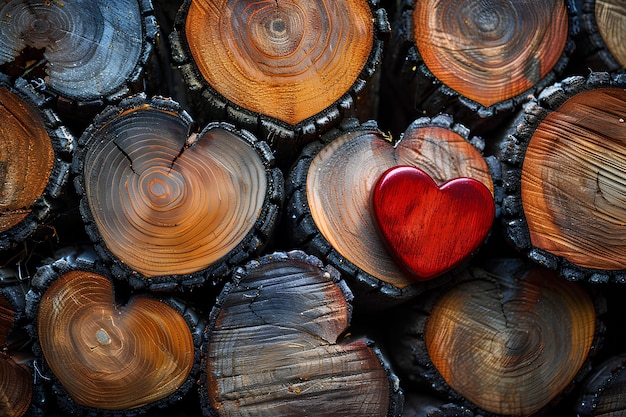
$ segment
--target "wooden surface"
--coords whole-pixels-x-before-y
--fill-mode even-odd
[[[51,140],[40,112],[33,105],[5,87],[0,85],[0,143],[0,208],[0,232],[4,232],[14,227],[26,218],[32,210],[36,200],[42,196],[52,174],[55,155]]]
[[[623,411],[626,406],[626,374],[624,371],[626,368],[626,356],[623,352],[612,356],[597,364],[586,379],[580,393],[576,408],[577,415],[581,417],[591,417],[596,416],[613,417],[617,417],[623,414]]]
[[[52,372],[46,376],[50,382],[58,381],[71,400],[69,408],[74,410],[97,409],[118,411],[147,408],[175,394],[190,377],[196,358],[190,326],[178,311],[159,299],[138,295],[131,296],[124,304],[118,304],[112,280],[98,272],[78,269],[61,270],[57,267],[40,270],[40,279],[44,284],[37,288],[39,296],[30,301],[39,303],[31,307],[35,313],[37,340],[47,367]]]
[[[192,120],[171,102],[137,98],[137,103],[131,102],[127,109],[124,104],[102,116],[81,139],[81,160],[76,169],[82,180],[80,192],[84,194],[83,213],[89,222],[92,218],[97,231],[108,251],[124,265],[148,278],[148,286],[151,278],[198,273],[217,264],[233,251],[246,243],[257,230],[268,233],[276,219],[275,207],[280,203],[280,185],[275,184],[270,159],[256,139],[248,134],[244,135],[227,124],[215,123],[207,126],[201,131],[193,130]]]
[[[326,109],[351,89],[367,62],[374,45],[373,13],[367,0],[353,0],[346,2],[329,2],[321,0],[312,2],[293,1],[277,2],[269,0],[251,3],[240,1],[213,0],[189,1],[185,24],[186,41],[202,77],[220,94],[238,106],[294,125]]]
[[[554,0],[539,3],[533,2],[485,1],[476,0],[463,2],[428,0],[415,2],[412,19],[415,43],[420,55],[430,72],[446,86],[483,106],[488,107],[511,98],[531,88],[550,72],[563,53],[568,36],[568,12],[564,1]]]
[[[626,67],[626,3],[622,0],[596,0],[594,4],[595,6],[595,23],[600,34],[604,42],[615,59],[622,67]]]
[[[237,273],[232,284],[226,286],[212,312],[204,347],[206,380],[201,388],[212,410],[209,415],[230,416],[252,415],[257,416],[334,416],[338,415],[385,416],[398,415],[397,390],[393,387],[377,350],[365,339],[344,337],[351,321],[350,292],[335,270],[325,267],[315,258],[306,256],[302,253],[280,253],[268,255],[249,264]]]
[[[465,177],[451,179],[439,186],[423,171],[412,166],[398,166],[385,171],[375,184],[372,190],[371,205],[375,222],[388,249],[402,267],[419,281],[432,279],[452,269],[475,253],[490,232],[495,212],[494,199],[489,189],[480,181]]]
[[[533,134],[525,154],[521,180],[521,198],[533,246],[562,257],[579,266],[607,270],[625,270],[626,265],[626,162],[623,157],[626,152],[626,125],[624,109],[626,105],[626,94],[623,89],[611,88],[583,92],[571,98],[544,119]]]
[[[129,83],[137,82],[149,55],[156,28],[153,18],[145,17],[152,12],[144,7],[150,3],[133,0],[118,0],[114,6],[105,1],[78,2],[74,1],[14,1],[5,2],[0,9],[0,70],[12,76],[33,79],[55,93],[71,101],[90,101],[103,99],[109,96],[129,93]]]
[[[306,181],[306,193],[311,215],[318,229],[333,248],[349,261],[372,276],[400,288],[407,287],[415,281],[404,272],[386,250],[385,245],[381,240],[372,214],[370,202],[372,189],[379,178],[387,169],[400,165],[417,166],[434,179],[437,184],[459,177],[473,178],[483,183],[488,189],[494,189],[489,170],[479,151],[459,134],[441,126],[429,126],[423,120],[407,129],[402,139],[394,145],[385,139],[381,133],[374,130],[349,131],[334,139],[317,154],[310,164]]]

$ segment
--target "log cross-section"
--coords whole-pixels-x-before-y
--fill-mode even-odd
[[[83,198],[81,208],[91,236],[106,257],[116,265],[119,277],[132,278],[132,285],[166,290],[178,285],[195,285],[224,274],[230,257],[242,259],[262,248],[273,230],[282,200],[282,173],[272,166],[273,158],[266,145],[247,132],[235,130],[232,125],[216,122],[197,132],[190,117],[175,102],[157,98],[150,100],[141,95],[127,99],[102,113],[80,139],[75,168],[79,176],[76,184]]]
[[[235,273],[232,283],[226,285],[211,313],[203,347],[204,361],[201,394],[204,398],[205,415],[222,417],[247,415],[264,416],[353,416],[390,417],[399,415],[402,402],[402,395],[380,353],[366,338],[351,339],[343,336],[349,329],[351,317],[351,293],[335,269],[323,266],[318,259],[300,252],[270,254],[249,263]]]

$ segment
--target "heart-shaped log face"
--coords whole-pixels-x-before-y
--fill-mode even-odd
[[[265,165],[251,144],[234,132],[218,126],[210,126],[198,134],[188,136],[190,127],[187,121],[172,112],[144,106],[126,111],[106,122],[93,133],[86,144],[83,165],[84,190],[94,222],[108,250],[124,264],[148,277],[191,273],[203,270],[226,255],[241,242],[254,226],[264,204],[268,180]]]
[[[451,269],[472,254],[485,239],[491,227],[495,212],[495,207],[491,191],[480,182],[471,178],[459,178],[448,181],[440,187],[423,171],[414,167],[403,166],[392,168],[385,172],[372,189],[372,206],[375,219],[384,239],[395,256],[406,269],[419,280],[423,280],[433,278]]]
[[[306,193],[312,216],[317,227],[324,237],[342,256],[362,270],[379,279],[400,288],[413,284],[415,279],[400,267],[387,249],[385,242],[381,239],[371,205],[371,196],[373,187],[384,172],[396,166],[418,166],[439,184],[460,177],[472,178],[482,182],[493,194],[493,185],[487,164],[478,151],[460,135],[444,127],[428,126],[407,129],[402,139],[394,146],[377,131],[364,130],[346,133],[338,137],[320,151],[313,160],[308,171]]]
[[[8,417],[21,417],[26,413],[30,406],[32,395],[32,384],[33,378],[30,371],[26,367],[15,362],[8,351],[7,343],[9,335],[14,326],[15,315],[12,306],[4,297],[0,295],[0,415]]]
[[[39,342],[47,364],[77,405],[109,410],[127,410],[145,406],[173,394],[188,378],[194,363],[194,345],[189,327],[183,317],[167,304],[151,298],[135,296],[123,309],[115,305],[111,281],[102,275],[83,271],[71,271],[62,275],[51,284],[41,298],[37,318],[37,325]]]
[[[335,281],[338,277],[313,264],[283,257],[248,269],[243,277],[221,295],[213,313],[206,344],[206,386],[203,393],[209,397],[211,407],[222,416],[254,415],[259,416],[298,415],[325,416],[389,416],[391,390],[386,372],[377,353],[365,340],[359,339],[344,343],[337,339],[346,331],[350,318],[350,309],[344,290]]]
[[[185,21],[186,41],[201,75],[213,89],[238,106],[294,125],[326,109],[350,90],[368,61],[373,46],[374,34],[373,15],[367,0],[332,1],[320,0],[287,0],[283,1],[265,0],[252,2],[240,0],[192,0]]]
[[[413,17],[415,43],[424,62],[433,75],[449,87],[466,97],[486,107],[514,97],[531,88],[550,72],[563,53],[568,36],[568,17],[565,1],[559,0],[522,2],[506,0],[500,1],[471,0],[460,3],[455,1],[426,0],[416,2]]]
[[[514,277],[500,277],[496,280],[476,279],[456,285],[437,300],[428,320],[424,336],[429,357],[437,370],[452,389],[480,408],[499,415],[530,416],[548,404],[570,384],[588,357],[594,339],[596,316],[592,301],[582,288],[559,277],[553,272],[543,269],[536,269],[529,272],[521,279]]]
[[[39,61],[42,57],[28,54],[43,50],[43,57],[48,64],[39,77],[45,77],[47,85],[65,97],[82,100],[97,99],[109,95],[126,86],[127,81],[145,54],[146,43],[143,32],[144,24],[139,2],[135,0],[118,0],[113,8],[108,2],[99,0],[87,1],[32,1],[15,0],[2,3],[0,14],[0,66],[21,59],[27,61]],[[14,76],[22,76],[32,68],[23,68]],[[26,54],[24,58],[19,57],[21,53]]]
[[[50,178],[54,162],[54,151],[51,140],[41,116],[31,105],[9,90],[0,85],[0,154],[0,233],[10,229],[19,223],[32,211],[32,207],[36,199],[42,196]]]

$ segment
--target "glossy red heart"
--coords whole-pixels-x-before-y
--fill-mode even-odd
[[[398,166],[387,170],[378,180],[372,190],[372,210],[383,239],[395,257],[416,280],[423,281],[436,277],[452,269],[477,250],[489,233],[495,212],[495,206],[492,195],[488,188],[479,181],[471,178],[456,178],[438,186],[428,174],[418,168],[410,166]]]

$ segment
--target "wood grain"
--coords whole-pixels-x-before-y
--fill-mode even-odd
[[[626,67],[626,3],[622,0],[595,0],[595,22],[602,39],[613,56],[622,67]]]
[[[218,305],[213,309],[205,343],[206,383],[203,389],[211,408],[209,415],[230,416],[250,415],[261,416],[299,416],[304,415],[327,416],[396,416],[391,397],[394,391],[377,350],[364,339],[345,340],[342,336],[349,328],[351,318],[350,293],[336,271],[324,267],[314,258],[296,252],[288,254],[280,253],[268,255],[239,271],[232,286],[227,286],[218,299]]]
[[[176,392],[189,376],[195,361],[194,346],[190,329],[184,318],[173,308],[158,300],[135,295],[124,307],[115,303],[112,281],[102,275],[88,271],[72,270],[61,275],[47,288],[40,301],[37,313],[37,327],[38,341],[48,366],[75,403],[81,406],[107,410],[128,410],[147,406]]]
[[[579,266],[607,270],[626,270],[626,162],[623,157],[626,152],[626,91],[616,88],[605,88],[580,93],[570,98],[541,122],[529,142],[522,169],[521,190],[522,202],[533,246],[562,257]]]
[[[595,312],[593,302],[582,288],[559,277],[552,271],[537,268],[518,278],[503,275],[494,281],[478,279],[456,285],[437,300],[428,319],[424,336],[429,357],[435,367],[450,387],[479,408],[498,415],[529,416],[545,407],[571,383],[590,353],[595,333]]]
[[[55,154],[52,142],[40,112],[31,104],[4,86],[0,85],[0,149],[0,232],[4,232],[14,227],[26,218],[28,214],[32,212],[36,200],[42,196],[51,176],[55,158]]]
[[[185,22],[185,37],[194,60],[202,76],[214,90],[238,106],[294,125],[326,109],[350,90],[367,63],[374,44],[373,13],[367,0],[353,0],[341,2],[319,0],[311,1],[288,0],[279,2],[268,0],[253,2],[237,0],[192,0],[189,6]]]
[[[552,0],[540,3],[502,0],[474,0],[461,3],[453,1],[428,0],[415,2],[412,18],[415,43],[421,57],[434,76],[454,91],[486,107],[514,97],[531,88],[550,72],[563,53],[568,36],[568,13],[564,0]]]
[[[338,137],[322,149],[315,157],[309,166],[306,188],[307,199],[313,220],[323,236],[342,256],[367,273],[400,289],[413,284],[413,279],[402,270],[391,256],[380,238],[370,205],[371,193],[375,183],[387,169],[400,165],[416,166],[423,170],[439,184],[456,177],[473,178],[483,183],[488,189],[494,190],[489,170],[479,151],[456,132],[437,126],[422,126],[418,124],[408,128],[401,140],[394,145],[385,139],[379,131],[348,132]]]

